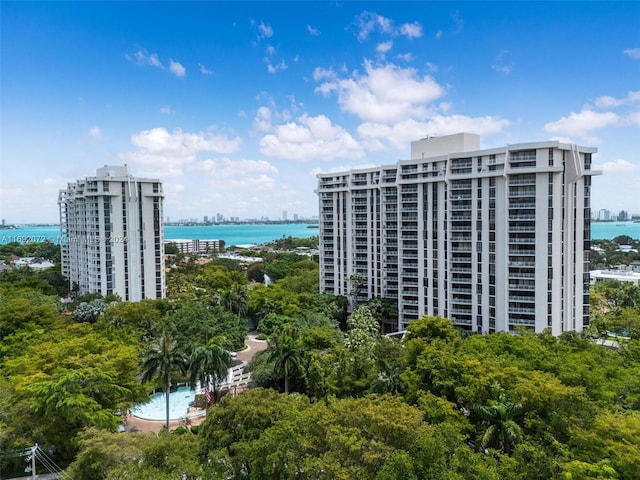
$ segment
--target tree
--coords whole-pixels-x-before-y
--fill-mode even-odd
[[[237,314],[238,318],[243,318],[247,313],[247,308],[248,292],[245,286],[236,284],[235,284],[219,293],[217,298],[217,302],[222,308],[228,312]]]
[[[270,362],[273,362],[274,373],[284,378],[284,389],[285,393],[289,393],[290,376],[293,374],[300,371],[304,353],[302,349],[298,346],[296,341],[291,336],[285,335],[278,335],[280,336],[271,337],[268,356]]]
[[[450,319],[437,316],[430,316],[424,315],[421,319],[410,322],[407,328],[406,339],[421,338],[428,341],[436,339],[441,339],[447,341],[457,340],[460,336]]]
[[[1,375],[8,378],[10,383],[6,385],[9,395],[0,400],[8,410],[9,428],[7,434],[14,436],[12,442],[19,437],[39,442],[43,446],[54,446],[58,454],[66,458],[74,457],[76,446],[75,437],[80,430],[92,426],[115,430],[122,420],[117,411],[124,411],[145,398],[145,392],[136,376],[138,369],[138,352],[136,347],[124,344],[101,333],[96,333],[91,325],[72,323],[64,327],[45,332],[22,346],[20,354],[3,360]]]
[[[184,355],[170,336],[164,331],[159,340],[155,343],[145,352],[144,357],[142,380],[144,382],[148,381],[157,376],[162,379],[165,389],[166,411],[166,427],[169,431],[169,410],[171,379],[175,372],[185,373],[187,368],[187,363]]]
[[[217,401],[217,387],[227,376],[232,360],[229,350],[231,345],[224,336],[215,336],[206,345],[199,345],[194,348],[190,356],[190,379],[193,386],[197,380],[203,386],[209,383],[210,378],[212,380],[214,401]],[[206,405],[208,408],[208,401]]]
[[[493,394],[496,398],[489,401],[488,405],[474,405],[471,409],[472,414],[480,420],[483,430],[477,440],[477,448],[481,450],[489,448],[494,448],[506,454],[510,453],[522,440],[522,432],[520,427],[516,421],[522,414],[522,405],[510,401],[505,397],[503,389],[498,385],[493,385],[492,390]]]
[[[105,313],[108,307],[116,305],[116,301],[108,304],[102,297],[88,302],[81,302],[76,308],[73,313],[73,319],[78,322],[95,323],[101,315]]]
[[[360,306],[348,317],[347,322],[348,331],[345,340],[345,346],[352,351],[358,350],[368,355],[372,355],[374,346],[377,340],[380,336],[380,325],[367,305]]]

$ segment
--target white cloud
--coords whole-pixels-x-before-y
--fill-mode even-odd
[[[160,108],[160,112],[167,115],[171,115],[175,114],[175,110],[171,109],[169,106],[165,106]]]
[[[593,138],[589,138],[591,132],[615,125],[620,122],[620,117],[616,114],[612,112],[596,112],[586,109],[584,109],[578,113],[572,112],[567,116],[556,121],[547,123],[543,128],[548,132],[553,134],[575,136],[584,138],[588,138],[593,141],[598,139]]]
[[[101,137],[101,130],[98,126],[94,126],[89,130],[89,134],[92,138],[96,139],[100,139]]]
[[[513,62],[508,62],[508,50],[501,50],[495,58],[493,63],[491,67],[493,70],[506,75],[510,73],[513,67]]]
[[[336,173],[340,173],[349,171],[353,169],[359,169],[374,168],[379,166],[379,164],[369,163],[359,163],[356,165],[352,164],[346,165],[342,165],[327,167],[326,166],[313,168],[309,173],[309,175],[315,177],[319,174]]]
[[[497,65],[493,64],[491,68],[499,73],[508,74],[511,72],[511,68],[513,67],[506,65]]]
[[[269,63],[271,62],[267,62],[267,69],[269,73],[274,74],[282,70],[286,70],[288,67],[284,60],[281,60],[280,63],[274,64]]]
[[[435,37],[436,39],[440,40],[442,38],[443,34],[444,33],[440,30],[436,32]]]
[[[387,144],[398,149],[405,149],[410,142],[428,135],[446,135],[461,132],[469,132],[481,135],[489,135],[501,132],[509,124],[508,120],[493,116],[473,117],[462,115],[452,115],[448,116],[436,115],[424,120],[407,119],[391,125],[370,122],[361,124],[358,128],[358,132],[365,146],[371,150],[384,150]]]
[[[630,49],[624,49],[623,53],[633,59],[636,60],[640,59],[640,48],[632,48]]]
[[[390,40],[389,41],[378,44],[376,48],[376,51],[381,54],[385,54],[393,48],[393,42],[394,41]]]
[[[156,177],[173,177],[183,175],[185,166],[192,164],[196,161],[198,152],[230,153],[238,150],[242,140],[238,137],[232,138],[216,132],[215,128],[211,128],[205,132],[192,133],[184,132],[178,128],[171,133],[164,128],[155,128],[132,135],[131,142],[139,150],[122,154],[122,158],[136,164],[142,169],[144,174],[150,174]]]
[[[172,194],[181,193],[185,191],[185,187],[184,184],[175,183],[169,182],[163,182],[163,191],[167,194]]]
[[[421,24],[418,22],[414,22],[412,23],[406,23],[402,24],[399,28],[399,33],[409,38],[418,38],[422,36],[423,32]]]
[[[259,38],[269,38],[273,36],[273,30],[271,26],[262,22],[258,25],[258,32]]]
[[[616,159],[618,160],[603,163],[603,164],[593,166],[593,169],[597,170],[601,170],[606,173],[614,173],[635,172],[640,171],[640,165],[631,162],[624,159]]]
[[[277,63],[274,65],[270,63],[267,63],[267,71],[270,73],[276,73],[280,71],[281,70],[285,70],[290,67],[288,67],[284,60],[281,60],[280,63]]]
[[[355,29],[358,40],[362,42],[368,38],[370,34],[374,33],[396,36],[405,36],[410,39],[422,37],[423,33],[422,25],[418,22],[404,23],[396,28],[394,24],[393,20],[373,12],[364,11],[356,17],[352,26]]]
[[[248,173],[264,175],[265,174],[277,174],[278,170],[274,165],[264,160],[247,160],[249,159],[234,160],[227,158],[222,158],[218,159],[208,159],[200,162],[192,168],[193,170],[214,176],[220,179],[228,179],[245,175]]]
[[[603,96],[596,98],[595,102],[595,106],[601,108],[611,108],[618,107],[624,105],[640,102],[640,91],[629,91],[625,97],[621,98],[617,98],[610,96]]]
[[[337,74],[331,69],[324,69],[320,67],[316,67],[313,72],[313,79],[318,82],[322,80],[329,79],[333,80],[337,78]]]
[[[306,28],[307,28],[307,32],[312,36],[316,36],[320,35],[320,31],[310,25],[307,25]]]
[[[130,62],[140,66],[150,66],[164,70],[168,70],[177,77],[182,78],[186,75],[186,70],[184,66],[178,62],[169,59],[169,66],[168,68],[161,62],[157,53],[153,53],[149,54],[146,50],[142,49],[131,55],[129,54],[125,54],[125,58]]]
[[[393,24],[392,20],[372,12],[365,11],[356,17],[354,24],[358,40],[363,41],[367,39],[370,33],[376,31],[389,34],[393,32]]]
[[[342,110],[356,115],[363,120],[384,123],[393,123],[411,117],[417,118],[424,117],[427,112],[426,104],[444,95],[445,91],[432,77],[427,75],[419,77],[415,69],[409,68],[401,68],[391,63],[378,67],[374,66],[370,61],[365,61],[365,74],[353,73],[350,78],[337,79],[330,79],[314,72],[314,78],[326,78],[330,80],[317,87],[316,91],[325,95],[335,92]]]
[[[214,71],[209,69],[204,65],[200,63],[198,63],[199,69],[202,75],[213,75],[214,73]]]
[[[277,167],[265,160],[217,158],[202,161],[190,167],[190,171],[199,177],[206,179],[207,187],[198,198],[202,205],[197,209],[201,211],[214,205],[218,205],[218,211],[224,211],[219,207],[228,208],[233,205],[233,213],[249,216],[255,216],[256,212],[265,212],[265,205],[286,205],[297,200],[298,192],[278,183],[279,173]]]
[[[414,57],[413,56],[411,53],[403,53],[405,54],[400,54],[396,55],[397,58],[403,61],[408,62],[412,61]]]
[[[183,78],[186,74],[186,70],[183,65],[170,59],[169,61],[170,61],[169,69],[173,74],[179,78]]]
[[[253,121],[254,128],[260,131],[266,132],[271,130],[272,126],[272,118],[271,111],[268,107],[262,106],[258,108],[258,109]]]
[[[265,135],[259,142],[261,152],[270,157],[301,161],[320,160],[332,160],[336,158],[357,158],[363,155],[362,146],[345,130],[339,126],[335,125],[324,115],[313,117],[304,114],[295,121],[276,126],[273,134]]]
[[[125,54],[125,58],[129,61],[138,65],[145,66],[152,66],[163,69],[165,68],[163,64],[160,61],[157,53],[149,54],[146,50],[142,49],[137,51],[133,55]]]

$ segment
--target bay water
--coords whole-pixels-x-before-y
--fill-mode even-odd
[[[286,237],[306,238],[318,235],[317,224],[289,223],[270,223],[268,224],[242,224],[204,225],[187,226],[173,225],[164,226],[164,234],[165,240],[191,239],[217,239],[224,240],[226,246],[250,244],[260,244]],[[58,244],[60,236],[60,230],[58,225],[40,226],[26,226],[18,226],[14,229],[0,229],[0,244],[6,244],[12,242],[24,243],[49,241]],[[640,223],[628,222],[591,222],[592,239],[612,239],[621,235],[626,235],[640,241]]]

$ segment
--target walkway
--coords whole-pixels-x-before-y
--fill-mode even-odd
[[[268,345],[266,341],[257,340],[255,334],[249,334],[246,340],[245,344],[247,348],[237,353],[236,360],[239,361],[241,366],[245,365],[258,353],[266,349]],[[165,425],[167,421],[154,421],[144,420],[131,416],[126,419],[125,431],[130,432],[159,432]],[[190,418],[189,424],[194,426],[199,425],[205,420],[206,415]],[[172,430],[184,424],[181,420],[170,421],[170,429]],[[238,380],[247,379],[241,368],[239,371]],[[236,388],[236,393],[243,391],[246,386],[240,386]]]

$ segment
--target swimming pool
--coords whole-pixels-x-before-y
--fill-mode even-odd
[[[176,420],[186,417],[194,417],[204,415],[205,411],[200,409],[189,412],[190,406],[195,400],[196,391],[187,386],[183,386],[178,388],[175,392],[170,393],[169,416],[169,420]],[[131,410],[131,414],[136,417],[146,420],[152,420],[161,421],[166,420],[166,402],[164,392],[160,392],[153,395],[148,402],[134,406]]]

